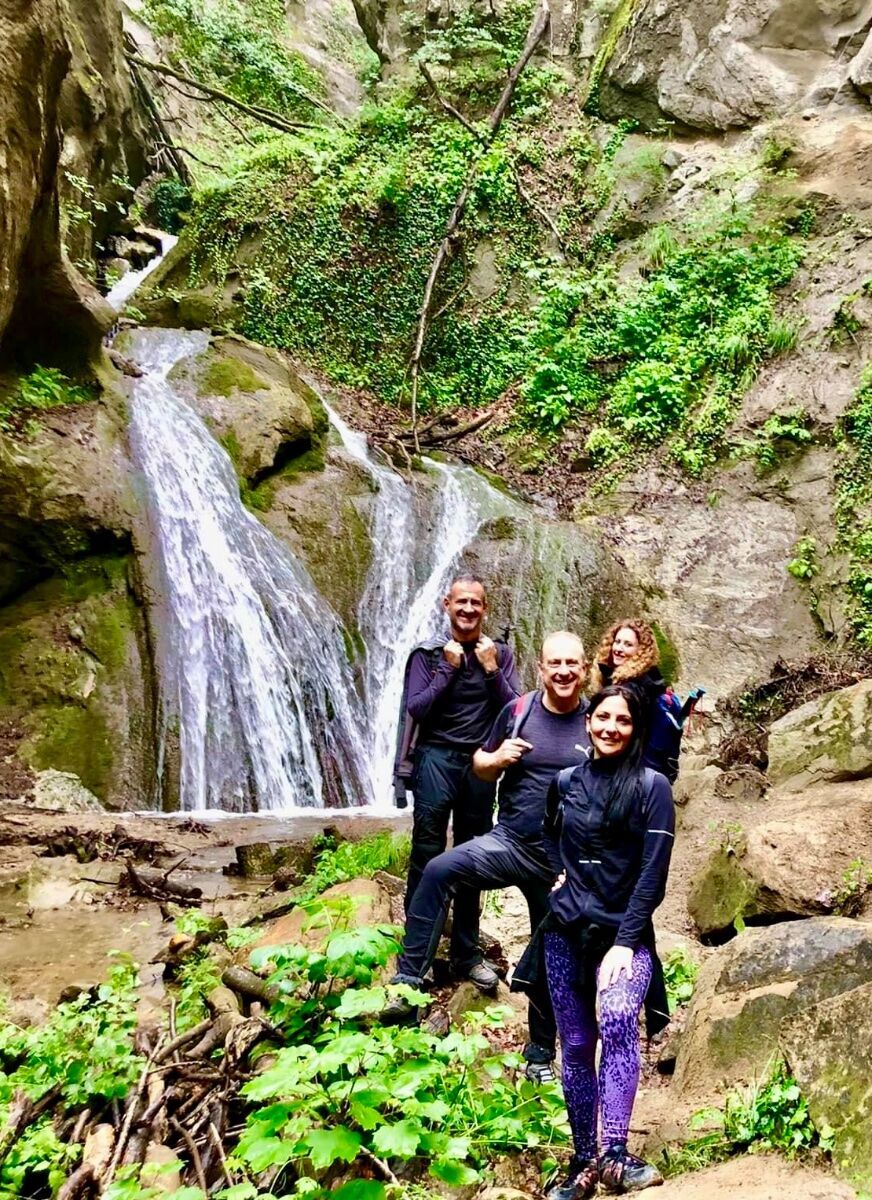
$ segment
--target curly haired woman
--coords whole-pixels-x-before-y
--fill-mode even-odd
[[[633,688],[639,696],[647,728],[642,763],[660,772],[673,782],[677,776],[678,766],[675,747],[662,744],[662,739],[656,736],[663,720],[658,720],[660,699],[668,688],[659,668],[659,650],[651,627],[644,622],[634,619],[626,619],[617,622],[606,631],[594,657],[589,679],[590,693],[598,693],[603,687],[613,684],[625,684]]]

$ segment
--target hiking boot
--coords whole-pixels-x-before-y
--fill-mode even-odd
[[[403,996],[396,995],[389,998],[379,1014],[379,1020],[381,1024],[386,1025],[413,1024],[417,1022],[419,1014],[419,1009]]]
[[[499,976],[493,968],[484,962],[480,962],[469,968],[466,976],[481,992],[491,993],[496,991],[499,983]]]
[[[652,1165],[629,1153],[624,1143],[615,1143],[609,1147],[599,1160],[599,1177],[605,1191],[612,1193],[622,1193],[642,1190],[649,1187],[661,1185],[664,1179],[659,1171]]]
[[[549,1189],[546,1193],[546,1200],[587,1200],[595,1194],[599,1177],[599,1173],[596,1158],[584,1160],[574,1156],[569,1165],[566,1177],[560,1182]]]
[[[539,1062],[527,1061],[524,1072],[525,1078],[538,1085],[554,1082],[556,1078],[553,1061]]]

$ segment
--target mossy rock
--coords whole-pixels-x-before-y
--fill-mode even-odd
[[[831,692],[792,711],[771,726],[768,745],[769,762],[768,775],[772,783],[794,790],[801,790],[821,782],[857,779],[872,775],[872,680],[867,679],[850,687]]]
[[[317,453],[327,419],[319,398],[280,354],[233,334],[213,338],[205,351],[176,363],[169,375],[170,382],[196,408],[230,456],[244,489],[254,490],[265,480],[305,456],[307,469],[314,469],[313,452]],[[262,496],[251,507],[263,508],[267,503]]]
[[[35,771],[50,769],[74,774],[103,803],[112,807],[147,807],[154,762],[153,691],[143,612],[129,589],[126,558],[88,558],[36,586],[16,601],[0,609],[0,717],[22,731],[15,757]]]
[[[827,999],[784,1021],[780,1035],[780,1044],[791,1072],[796,1078],[809,1104],[810,1115],[819,1130],[828,1124],[833,1131],[833,1162],[839,1172],[862,1190],[872,1190],[872,1024],[868,1018],[872,1008],[872,985],[872,981]]]
[[[745,931],[702,965],[678,1053],[673,1084],[677,1099],[708,1098],[725,1086],[762,1079],[790,1021],[831,998],[846,995],[872,981],[872,925],[832,916],[799,922],[785,922],[769,928]]]
[[[744,870],[741,863],[742,849],[721,846],[714,851],[705,865],[692,881],[688,897],[688,912],[703,936],[727,929],[737,921],[754,915],[759,911],[756,903],[759,886]]]

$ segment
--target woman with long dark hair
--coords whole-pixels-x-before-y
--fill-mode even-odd
[[[637,691],[623,683],[604,687],[591,699],[586,719],[593,752],[584,764],[560,773],[550,788],[543,831],[558,880],[551,895],[551,913],[544,932],[545,963],[562,1049],[562,1079],[575,1150],[567,1178],[549,1192],[550,1200],[586,1200],[600,1183],[607,1192],[639,1190],[663,1182],[655,1168],[627,1151],[628,1130],[640,1072],[639,1012],[645,1003],[650,1033],[668,1023],[665,989],[655,949],[652,915],[664,896],[674,835],[674,810],[670,785],[664,775],[643,766],[644,715]],[[598,1038],[602,1043],[599,1075],[594,1064]]]

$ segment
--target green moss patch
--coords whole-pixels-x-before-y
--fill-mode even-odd
[[[198,391],[201,396],[215,395],[229,397],[234,391],[251,393],[268,389],[269,384],[256,373],[250,365],[236,358],[227,356],[210,361],[200,376],[198,383]]]

